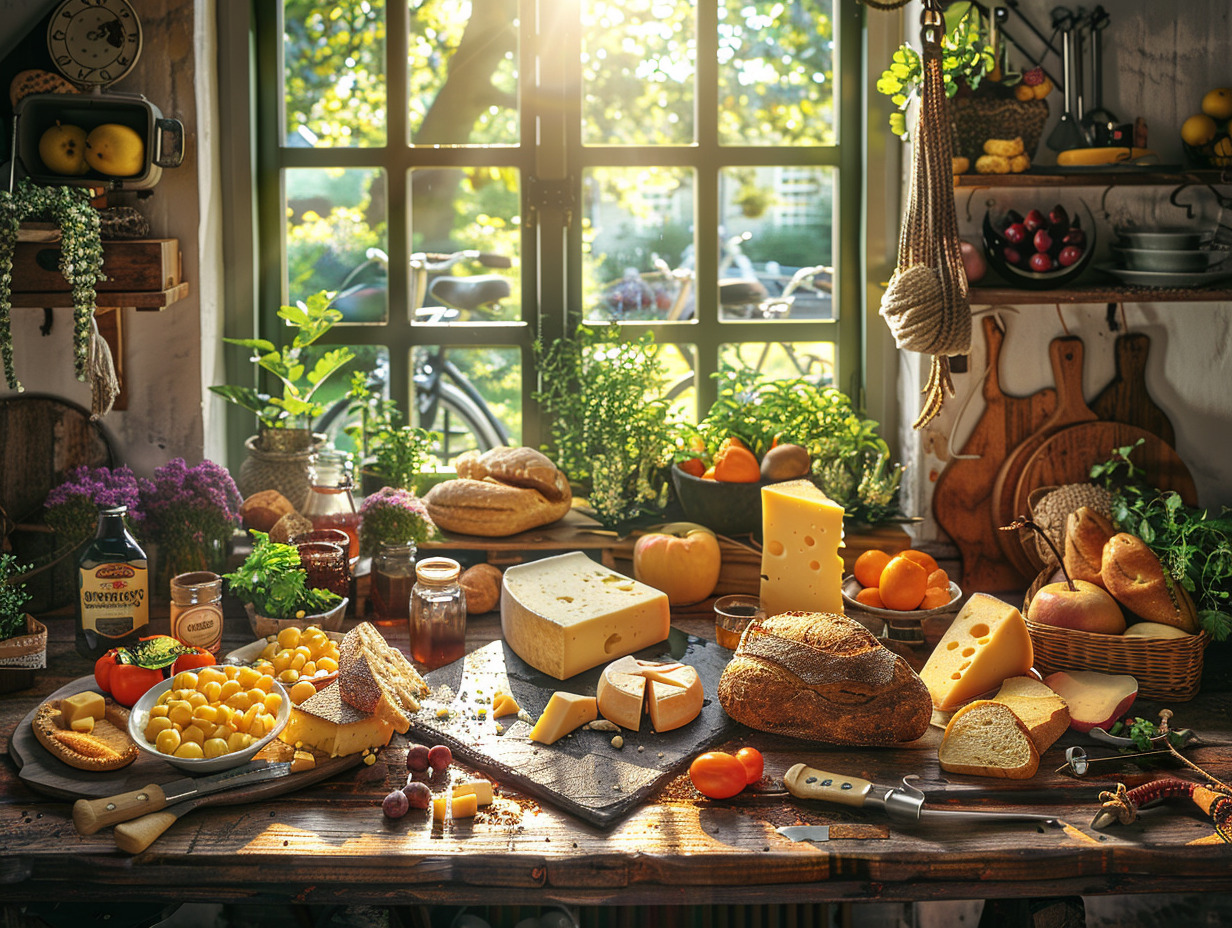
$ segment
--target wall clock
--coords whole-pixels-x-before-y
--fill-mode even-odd
[[[101,86],[116,82],[131,70],[140,54],[142,39],[140,23],[131,5],[125,0],[64,0],[53,13],[49,23],[47,36],[49,52],[58,70],[74,83]]]

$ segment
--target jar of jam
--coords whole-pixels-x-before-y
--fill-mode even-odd
[[[410,638],[413,658],[430,669],[450,663],[464,656],[465,650],[466,609],[465,594],[458,582],[461,567],[458,562],[445,557],[432,557],[419,562],[415,567],[416,581],[411,592]]]
[[[379,625],[390,625],[409,620],[411,593],[416,580],[415,561],[417,550],[413,542],[401,543],[382,543],[372,563],[371,580],[371,597],[375,614],[375,623]]]
[[[354,561],[359,555],[359,532],[360,516],[355,506],[352,490],[353,485],[351,456],[344,452],[328,450],[316,453],[310,469],[309,478],[310,488],[307,501],[302,514],[311,521],[314,530],[339,529],[349,537],[346,549],[348,560]]]

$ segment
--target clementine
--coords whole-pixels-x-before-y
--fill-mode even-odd
[[[944,569],[938,568],[929,573],[927,580],[927,586],[929,589],[938,588],[948,592],[950,581],[948,575]]]
[[[918,608],[927,590],[928,572],[918,563],[910,558],[900,555],[891,559],[882,571],[878,587],[881,597],[887,608],[904,611]]]
[[[735,439],[728,439],[723,442],[715,456],[714,470],[715,478],[721,482],[754,483],[760,480],[760,466],[754,454]]]
[[[942,607],[948,604],[950,600],[950,594],[947,588],[931,587],[926,590],[924,597],[918,607],[920,609],[933,609]]]
[[[883,569],[890,560],[890,556],[880,549],[870,549],[859,555],[853,566],[853,574],[862,586],[868,588],[878,586]]]
[[[905,557],[915,562],[925,569],[926,575],[937,569],[938,565],[934,558],[925,552],[914,549],[907,549],[899,552],[898,556]]]
[[[884,609],[886,608],[879,591],[877,587],[873,586],[869,586],[860,590],[855,597],[857,601],[867,606]]]

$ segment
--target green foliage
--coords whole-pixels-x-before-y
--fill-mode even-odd
[[[0,555],[0,640],[4,640],[24,633],[26,626],[24,607],[31,597],[24,583],[19,583],[18,578],[29,568],[21,566],[13,555],[5,553]]]
[[[363,373],[355,371],[347,397],[350,401],[347,418],[354,423],[345,427],[344,431],[361,450],[362,465],[365,470],[382,478],[388,485],[407,490],[414,490],[418,478],[442,441],[440,434],[402,424],[403,418],[395,402],[372,392]]]
[[[1140,438],[1135,444],[1115,449],[1110,460],[1091,467],[1090,478],[1113,493],[1113,520],[1119,528],[1140,538],[1156,553],[1169,577],[1184,587],[1194,598],[1200,625],[1217,641],[1225,641],[1232,632],[1232,510],[1224,508],[1217,517],[1211,517],[1209,510],[1187,506],[1175,491],[1160,491],[1145,480],[1145,471],[1131,460],[1133,452],[1145,442]]]
[[[1155,749],[1152,739],[1159,737],[1160,733],[1158,726],[1152,721],[1139,717],[1127,717],[1114,723],[1109,730],[1110,735],[1130,738],[1134,743],[1134,749],[1145,752]],[[1183,738],[1179,733],[1170,731],[1168,735],[1168,740],[1173,746],[1179,748],[1183,743]],[[1122,751],[1130,751],[1128,747]]]
[[[288,619],[324,613],[342,601],[338,595],[326,589],[308,589],[306,583],[307,575],[301,564],[298,551],[294,546],[272,542],[266,533],[251,531],[255,544],[250,555],[235,572],[224,575],[228,581],[230,592],[244,602],[251,602],[259,615],[275,619]]]
[[[341,311],[331,308],[332,293],[321,292],[310,296],[304,304],[280,307],[278,315],[296,330],[292,343],[279,349],[266,339],[222,339],[227,343],[254,349],[252,359],[259,367],[275,376],[283,385],[282,397],[264,394],[253,388],[233,385],[211,386],[211,391],[254,413],[264,428],[290,428],[300,421],[306,426],[324,410],[321,404],[313,400],[313,395],[327,378],[355,357],[349,348],[328,349],[309,367],[302,355],[303,350],[329,331],[342,316]]]

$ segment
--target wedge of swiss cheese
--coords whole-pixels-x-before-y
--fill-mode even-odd
[[[843,545],[843,508],[829,498],[809,480],[801,479],[767,485],[761,488],[763,535],[760,599],[767,616],[793,611],[843,614],[842,591],[843,561],[837,550]]]
[[[703,686],[694,668],[686,664],[643,661],[627,655],[608,665],[601,674],[596,693],[598,711],[606,719],[626,729],[638,732],[644,711],[649,714],[652,726],[657,733],[667,731],[687,725],[700,714],[704,701]]]
[[[920,672],[920,676],[931,694],[935,708],[944,710],[953,709],[999,686],[1008,678],[1028,673],[1033,663],[1033,647],[1026,624],[1018,609],[990,595],[975,592],[957,615]]]
[[[346,756],[386,745],[392,737],[394,726],[387,718],[363,712],[342,700],[340,686],[336,681],[291,709],[288,723],[278,735],[280,740],[293,746],[311,748],[331,756]]]
[[[667,639],[670,627],[669,603],[666,594],[598,564],[579,551],[508,568],[502,577],[501,622],[504,639],[518,656],[539,671],[561,680]]]

